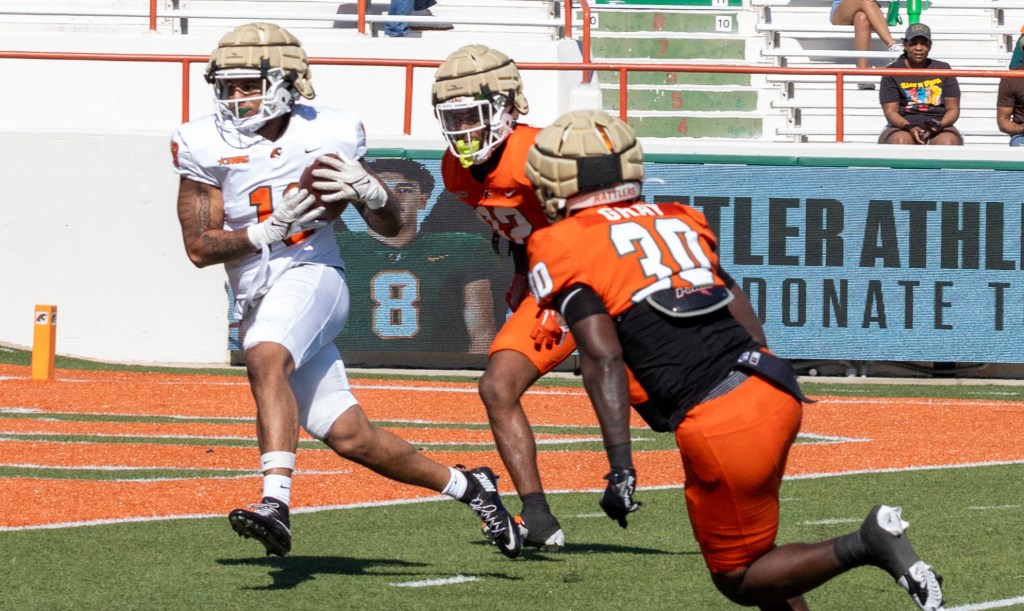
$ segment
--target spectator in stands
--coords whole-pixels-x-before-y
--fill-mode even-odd
[[[996,119],[999,130],[1010,136],[1009,146],[1024,146],[1024,78],[1004,78],[1000,79],[998,90]]]
[[[1000,79],[997,96],[997,104],[996,119],[999,130],[1010,136],[1009,146],[1024,146],[1024,78],[1004,78]],[[1024,66],[1018,65],[1016,69],[1024,69]]]
[[[423,23],[411,26],[405,22],[387,22],[384,27],[385,34],[390,37],[407,37],[411,30],[447,30],[452,29],[452,25],[447,23],[429,24]],[[404,15],[410,15],[414,12],[425,11],[436,4],[436,0],[391,0],[387,13],[389,16]],[[359,6],[354,2],[349,5],[343,5],[339,7],[338,14],[356,14]],[[380,14],[383,10],[372,11],[372,0],[366,0],[366,14]],[[342,24],[335,27],[352,27],[352,24]],[[430,15],[429,11],[424,15]]]
[[[410,15],[415,11],[425,11],[436,4],[436,0],[391,0],[388,12],[388,16],[403,15]],[[407,22],[389,22],[385,24],[385,34],[390,37],[404,37],[409,35],[410,29],[453,29],[450,24],[427,25],[423,24],[411,27]]]
[[[960,90],[956,76],[929,76],[924,73],[906,76],[883,76],[879,96],[882,109],[888,124],[877,142],[881,144],[910,144],[963,145],[963,137],[954,126],[960,114]],[[909,68],[927,70],[950,69],[950,64],[928,58],[932,43],[930,28],[921,22],[908,26],[903,42],[905,50],[901,58],[886,68]]]
[[[892,36],[889,29],[887,19],[876,0],[833,0],[830,16],[831,24],[836,25],[854,25],[854,50],[865,51],[869,50],[871,41],[871,31],[875,32],[892,53],[897,54],[901,53],[903,48]],[[856,60],[856,68],[868,68],[868,58],[859,56]],[[869,83],[860,84],[861,89],[874,89],[874,85]]]
[[[1024,63],[1024,25],[1021,29],[1021,34],[1016,41],[1009,65],[1009,70],[1014,70],[1020,68]]]

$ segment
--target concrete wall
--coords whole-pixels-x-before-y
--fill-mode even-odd
[[[127,133],[0,132],[0,162],[4,187],[0,196],[0,342],[29,346],[32,340],[32,317],[34,304],[58,305],[57,349],[60,354],[115,361],[224,363],[227,359],[227,305],[222,268],[195,269],[185,256],[175,210],[177,176],[171,171],[166,135]]]
[[[29,94],[28,103],[23,96],[3,96],[0,100],[0,130],[30,130],[43,129],[148,131],[168,134],[181,120],[182,63],[0,59],[0,66],[11,83],[33,84],[20,92]],[[327,66],[313,64],[313,83],[317,93],[315,103],[346,108],[361,114],[371,139],[402,137],[406,69],[398,67]],[[5,33],[0,50],[62,52],[208,56],[219,38],[208,34],[181,36],[159,34],[98,36],[94,34],[22,35]],[[361,38],[344,31],[322,30],[302,38],[310,58],[406,58],[443,60],[449,53],[466,44],[481,42],[475,38],[413,39]],[[578,89],[579,71],[523,71],[524,89],[532,107],[527,121],[540,125],[548,124],[571,107],[600,102],[596,87]],[[514,43],[500,40],[487,42],[508,53],[519,62],[578,62],[582,59],[575,41],[532,40]],[[413,91],[412,137],[443,146],[429,100],[434,68],[414,70]],[[189,68],[190,116],[194,118],[213,111],[212,90],[203,77],[206,64],[197,61]]]
[[[177,177],[171,170],[168,150],[169,134],[181,121],[181,63],[0,59],[8,83],[25,85],[0,96],[0,176],[5,187],[0,198],[0,343],[31,346],[33,305],[57,304],[59,354],[113,361],[177,363],[227,363],[227,304],[222,267],[195,270],[185,256],[175,211]],[[353,109],[363,117],[372,147],[444,148],[429,102],[433,68],[415,71],[412,136],[403,136],[404,68],[314,66],[315,103]],[[188,35],[5,31],[0,50],[208,56],[222,32]],[[478,40],[451,36],[439,40],[364,38],[344,30],[299,33],[310,57],[381,57],[442,59],[455,49]],[[593,91],[576,91],[579,72],[524,72],[524,85],[531,103],[529,122],[544,126],[570,107],[600,101]],[[502,39],[487,40],[522,62],[579,62],[579,50],[572,41]],[[211,91],[203,78],[204,63],[198,62],[189,71],[191,117],[212,112]]]

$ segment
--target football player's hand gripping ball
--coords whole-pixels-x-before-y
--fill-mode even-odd
[[[325,209],[315,206],[316,198],[304,189],[290,189],[285,195],[281,203],[273,211],[270,217],[261,222],[247,227],[247,235],[251,243],[258,248],[264,245],[268,245],[304,231],[318,228],[326,224],[321,218]]]
[[[604,478],[609,481],[601,497],[599,504],[604,511],[611,519],[616,520],[622,528],[626,528],[628,524],[626,519],[627,515],[638,510],[642,503],[633,500],[633,495],[635,491],[636,477],[635,469],[618,469],[610,472]]]
[[[376,178],[370,175],[359,162],[353,160],[344,155],[335,156],[323,155],[317,160],[330,168],[321,168],[313,171],[313,176],[324,180],[313,183],[313,187],[322,192],[321,200],[327,204],[345,200],[363,201],[372,211],[381,208],[387,203],[387,192]]]

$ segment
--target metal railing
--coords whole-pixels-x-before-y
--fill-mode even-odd
[[[742,65],[713,65],[658,63],[607,63],[584,61],[580,63],[527,62],[516,64],[522,70],[581,71],[585,74],[596,72],[615,72],[618,76],[619,117],[624,121],[628,119],[628,76],[632,72],[805,75],[830,76],[835,77],[836,142],[844,142],[844,79],[848,76],[897,76],[921,74],[921,70],[892,68],[886,69],[831,67],[785,67]],[[190,114],[190,70],[193,63],[205,64],[209,58],[204,55],[171,55],[0,51],[0,59],[181,63],[181,84],[182,122],[188,122]],[[403,135],[411,135],[411,127],[414,68],[437,68],[442,60],[362,58],[309,58],[312,65],[399,67],[405,68],[405,83]],[[993,78],[1024,78],[1024,70],[987,70],[949,69],[927,71],[928,75]]]
[[[127,17],[148,18],[148,29],[153,32],[157,32],[160,19],[177,20],[209,18],[214,19],[262,20],[266,21],[303,20],[341,22],[354,22],[359,34],[366,35],[368,23],[406,22],[427,24],[435,22],[513,26],[549,25],[562,27],[562,37],[573,38],[573,22],[574,0],[549,0],[555,4],[561,3],[563,20],[513,19],[503,18],[499,21],[487,18],[461,16],[440,18],[436,17],[368,15],[366,0],[357,0],[357,11],[355,15],[337,14],[301,14],[295,11],[282,14],[242,14],[235,12],[188,11],[175,8],[163,9],[157,0],[148,0],[148,9],[129,10],[125,9],[83,9],[63,8],[59,10],[36,9],[21,7],[0,8],[0,14],[16,16]],[[575,0],[582,12],[581,39],[584,61],[590,61],[590,25],[591,11],[588,0]]]

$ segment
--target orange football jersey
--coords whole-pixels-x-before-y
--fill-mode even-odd
[[[534,294],[543,308],[553,307],[553,298],[573,284],[581,283],[588,286],[601,296],[610,315],[617,316],[656,292],[665,289],[677,289],[679,294],[711,285],[725,286],[725,281],[719,276],[717,241],[701,212],[680,203],[636,204],[631,205],[603,206],[583,210],[535,234],[527,245],[530,264],[530,280]]]
[[[502,150],[494,154],[501,155],[496,165],[482,181],[476,180],[469,169],[462,167],[457,159],[450,151],[446,151],[441,161],[441,171],[446,190],[474,208],[479,217],[497,233],[511,242],[523,245],[531,233],[537,229],[547,227],[549,223],[531,183],[525,175],[527,154],[540,129],[525,125],[517,125],[509,136]]]

